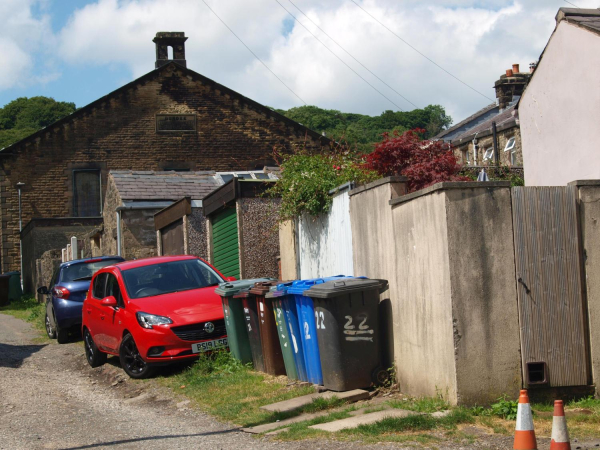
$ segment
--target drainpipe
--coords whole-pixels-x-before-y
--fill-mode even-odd
[[[121,211],[117,208],[116,214],[117,226],[117,255],[121,257]]]
[[[493,148],[496,165],[499,165],[499,158],[498,147],[497,130],[496,121],[492,122],[493,142]]]

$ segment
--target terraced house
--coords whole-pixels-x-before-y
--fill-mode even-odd
[[[65,246],[73,226],[83,229],[98,227],[101,220],[108,173],[112,170],[163,171],[213,171],[222,172],[254,170],[273,163],[271,156],[275,145],[286,151],[297,145],[311,149],[319,149],[330,142],[326,138],[254,101],[187,68],[185,57],[185,35],[180,32],[159,32],[153,40],[156,46],[156,62],[154,70],[80,109],[69,116],[0,151],[1,203],[1,272],[20,269],[18,183],[22,183],[22,221],[29,234],[38,227],[41,235],[53,228],[53,238],[44,240],[40,237],[36,242],[43,242],[27,257],[36,258],[45,251]],[[168,47],[173,48],[173,59],[168,58]],[[58,232],[56,227],[64,227],[70,231]]]

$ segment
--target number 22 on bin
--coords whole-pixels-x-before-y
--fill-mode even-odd
[[[344,332],[347,336],[344,338],[348,341],[366,341],[373,342],[373,336],[363,336],[366,335],[374,335],[374,330],[370,329],[366,322],[369,317],[365,314],[359,314],[357,318],[360,322],[357,330],[355,325],[353,323],[353,317],[349,315],[345,316],[345,318],[347,321],[344,326]]]

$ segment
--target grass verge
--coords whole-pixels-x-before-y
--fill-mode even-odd
[[[268,412],[260,409],[261,406],[316,392],[312,386],[300,386],[290,383],[286,377],[274,377],[254,371],[233,358],[229,352],[216,352],[210,355],[203,355],[190,367],[181,372],[159,378],[162,383],[192,400],[202,409],[222,420],[229,421],[244,427],[248,427],[285,419],[303,412],[303,410],[288,414]],[[306,411],[322,410],[338,405],[337,398],[307,406]]]
[[[45,326],[44,322],[45,314],[45,305],[38,303],[34,297],[28,296],[23,296],[20,300],[12,302],[8,305],[0,307],[0,313],[6,314],[30,323],[39,331],[43,332],[43,336],[45,336]]]

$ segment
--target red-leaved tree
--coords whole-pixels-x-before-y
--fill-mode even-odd
[[[400,134],[396,132],[391,137],[386,133],[382,142],[377,144],[374,151],[366,157],[366,167],[377,172],[382,176],[402,175],[408,178],[408,191],[413,192],[442,181],[472,181],[468,178],[458,175],[461,168],[452,151],[441,141],[421,140],[421,136],[426,130],[418,129],[413,129]]]

